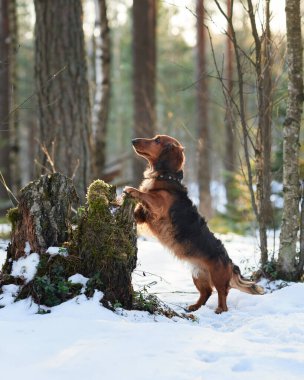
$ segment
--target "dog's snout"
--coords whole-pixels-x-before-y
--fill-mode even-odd
[[[139,139],[135,138],[136,139],[132,139],[132,144],[135,145],[137,144]]]

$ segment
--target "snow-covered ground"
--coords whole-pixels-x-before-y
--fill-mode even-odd
[[[176,318],[172,320],[160,316],[156,317],[143,312],[126,312],[121,310],[114,313],[99,305],[100,293],[88,301],[83,295],[51,309],[51,314],[37,315],[37,307],[28,300],[13,303],[0,310],[0,368],[1,378],[29,380],[44,379],[61,380],[117,380],[206,380],[269,379],[288,380],[304,378],[304,284],[290,284],[280,290],[272,291],[273,285],[264,296],[253,296],[232,290],[228,298],[229,312],[219,315],[214,314],[218,295],[213,294],[206,306],[194,313],[197,318],[196,322]],[[189,267],[174,258],[156,242],[139,240],[139,262],[133,278],[135,288],[147,287],[149,291],[155,293],[177,311],[183,312],[182,308],[196,300],[197,293],[192,283]],[[231,258],[246,272],[258,264],[258,258],[255,239],[232,236],[223,238]],[[0,266],[5,256],[5,243],[0,241]]]

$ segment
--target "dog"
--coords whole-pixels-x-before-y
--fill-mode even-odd
[[[188,196],[187,189],[182,183],[185,158],[183,146],[175,138],[165,135],[158,135],[153,138],[137,138],[132,140],[133,147],[136,153],[149,162],[139,189],[132,187],[125,187],[124,191],[138,202],[135,208],[134,213],[137,224],[146,224],[159,241],[171,251],[180,259],[189,262],[194,269],[192,273],[193,281],[200,294],[196,303],[188,307],[188,311],[194,311],[205,305],[215,287],[218,293],[218,305],[215,311],[218,314],[228,311],[226,300],[230,288],[235,288],[250,294],[263,294],[263,288],[246,279],[241,275],[239,267],[234,265],[221,241],[210,231],[205,220],[199,213]]]

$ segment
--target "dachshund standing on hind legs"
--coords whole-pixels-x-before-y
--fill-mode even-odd
[[[193,281],[200,294],[198,301],[189,307],[189,311],[195,311],[207,302],[212,293],[212,289],[216,288],[218,295],[218,306],[215,312],[219,314],[228,310],[226,300],[230,288],[235,288],[250,294],[263,294],[263,289],[253,282],[243,278],[238,267],[234,265],[221,241],[210,231],[204,218],[200,216],[196,208],[188,196],[186,187],[182,184],[184,161],[185,163],[184,149],[180,143],[175,139],[166,135],[158,135],[153,138],[139,138],[132,140],[133,146],[136,153],[148,161],[148,166],[144,174],[144,178],[139,188],[127,187],[123,190],[138,201],[135,211],[135,219],[138,224],[145,224],[164,246],[168,247],[177,257],[190,263],[193,267]]]

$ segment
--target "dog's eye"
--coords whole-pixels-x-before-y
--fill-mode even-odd
[[[155,140],[155,141],[158,145],[160,142],[160,138],[158,136]]]

